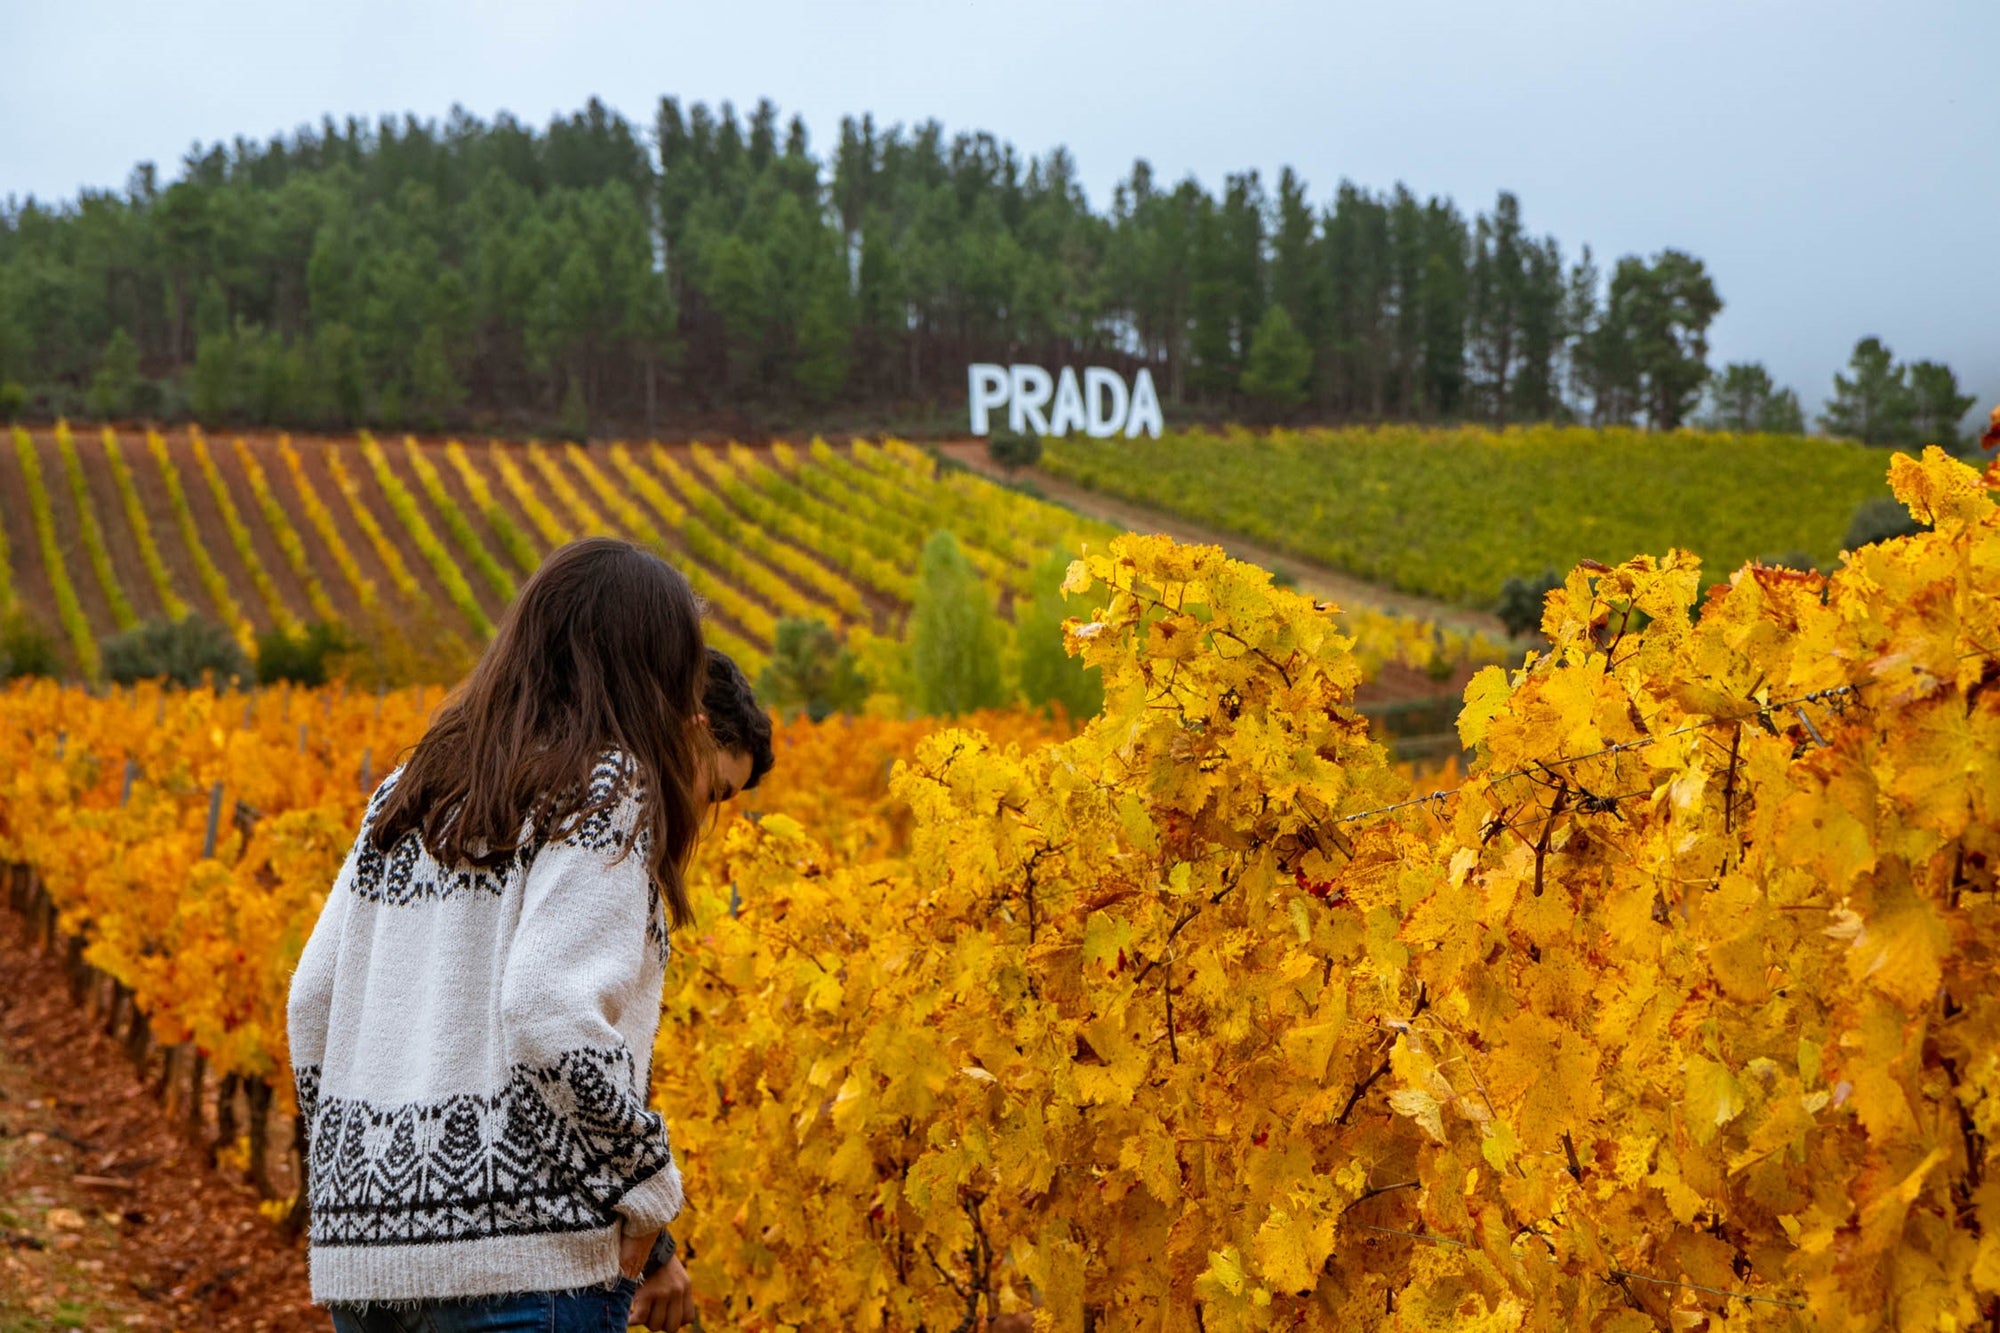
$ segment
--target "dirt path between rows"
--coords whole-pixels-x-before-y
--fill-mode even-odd
[[[147,569],[105,453],[101,430],[79,429],[75,434],[75,443],[114,572],[134,610],[141,620],[164,618],[165,609],[156,586]],[[121,457],[126,452],[121,441]]]
[[[31,945],[22,916],[0,907],[0,1120],[0,1333],[61,1328],[215,1331],[219,1333],[286,1333],[327,1328],[326,1317],[309,1306],[303,1247],[258,1213],[254,1191],[214,1170],[162,1109],[99,1020],[72,1002],[62,964]]]
[[[1299,590],[1344,607],[1370,607],[1504,639],[1508,636],[1496,616],[1363,580],[1334,568],[1140,504],[1089,489],[1038,468],[1010,475],[989,457],[984,440],[942,442],[936,447],[947,457],[993,479],[1009,482],[1028,481],[1047,498],[1083,515],[1135,531],[1168,535],[1178,541],[1222,546],[1230,556],[1271,569],[1282,569],[1295,576]]]

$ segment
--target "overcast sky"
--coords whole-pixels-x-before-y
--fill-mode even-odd
[[[762,95],[805,115],[818,151],[834,140],[840,115],[872,110],[881,123],[938,117],[950,129],[986,129],[1032,153],[1067,144],[1096,208],[1137,156],[1169,180],[1191,173],[1213,188],[1231,170],[1296,168],[1323,202],[1341,179],[1452,195],[1470,213],[1512,188],[1531,229],[1608,258],[1680,246],[1706,260],[1727,306],[1712,331],[1713,361],[1760,359],[1815,412],[1857,336],[1877,333],[1904,359],[1945,359],[1980,397],[1980,417],[2000,396],[2000,0],[1336,0],[1286,5],[1268,0],[840,3],[817,0],[632,4],[530,0],[350,0],[344,4],[0,0],[0,195],[72,196],[79,187],[117,187],[140,159],[174,172],[192,141],[274,133],[331,114],[508,110],[537,123],[597,95],[647,127],[660,94],[750,106]]]

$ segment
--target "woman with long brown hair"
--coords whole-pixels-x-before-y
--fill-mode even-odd
[[[698,599],[671,565],[624,542],[592,538],[555,551],[523,588],[475,670],[438,713],[403,765],[382,782],[300,960],[290,995],[291,1052],[308,1143],[311,1284],[341,1333],[537,1329],[676,1328],[693,1317],[685,1270],[653,1247],[683,1203],[680,1177],[661,1118],[647,1108],[648,1074],[671,931],[690,917],[684,874],[708,803],[712,755],[701,712],[706,664]]]

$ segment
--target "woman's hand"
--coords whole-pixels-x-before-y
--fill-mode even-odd
[[[628,1325],[670,1333],[696,1321],[689,1275],[677,1256],[670,1259],[642,1284],[633,1299]]]

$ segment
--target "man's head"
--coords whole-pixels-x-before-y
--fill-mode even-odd
[[[760,705],[749,682],[734,660],[716,648],[708,647],[707,686],[702,703],[715,744],[716,762],[710,797],[718,805],[742,791],[756,787],[774,765],[770,718]]]

